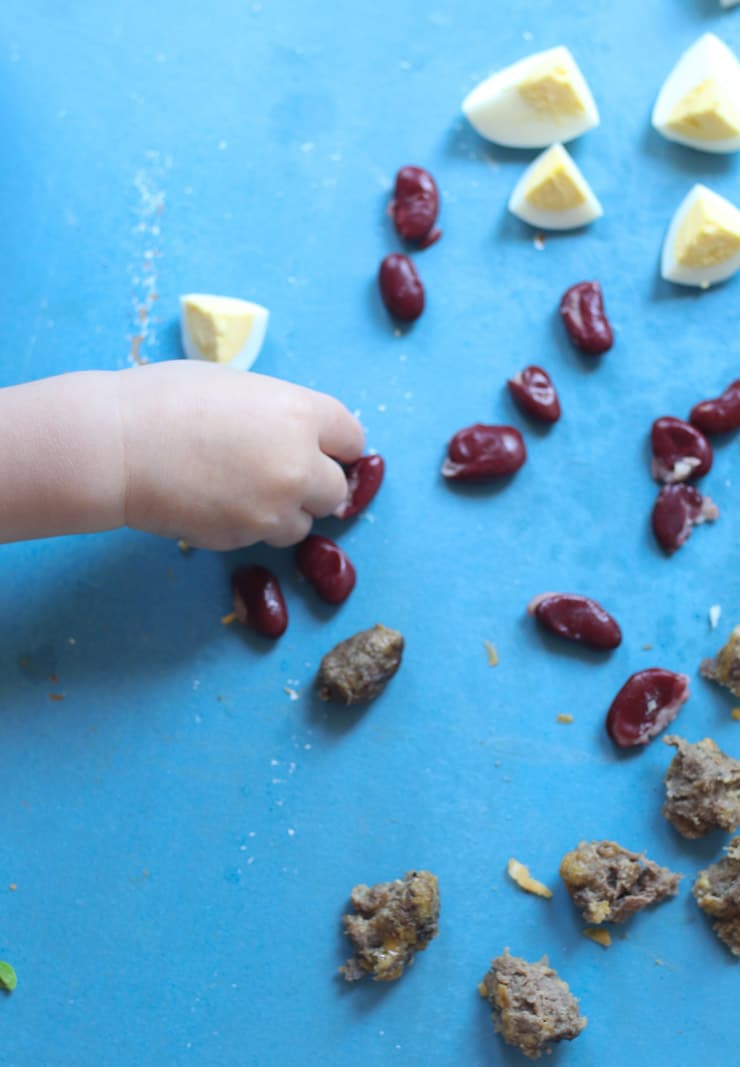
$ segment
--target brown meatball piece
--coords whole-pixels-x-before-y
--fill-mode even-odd
[[[399,669],[404,648],[404,637],[398,632],[378,624],[343,641],[323,657],[317,677],[318,694],[323,700],[339,702],[348,706],[373,700],[381,693],[390,679]]]
[[[694,839],[704,836],[717,827],[730,831],[740,825],[740,762],[724,754],[712,739],[706,738],[694,744],[674,735],[664,737],[664,742],[675,747],[677,752],[665,775],[666,797],[662,814],[685,838]]]
[[[713,927],[718,936],[729,948],[734,955],[740,957],[740,836],[733,839],[725,850],[727,855],[698,874],[692,892],[700,907],[706,914],[717,919]]]
[[[735,696],[740,697],[740,625],[734,628],[727,642],[714,658],[704,660],[700,666],[700,672],[705,678],[715,681],[729,689]]]
[[[566,854],[561,862],[560,873],[568,891],[587,923],[596,924],[604,922],[623,922],[652,903],[661,901],[676,894],[681,876],[649,860],[643,855],[627,850],[613,841],[603,840],[589,843],[583,842],[574,850]]]

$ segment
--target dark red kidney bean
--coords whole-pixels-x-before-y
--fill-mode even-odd
[[[362,457],[356,462],[345,469],[348,487],[348,495],[346,501],[336,513],[336,517],[345,520],[353,517],[369,505],[381,486],[385,471],[385,463],[382,457],[376,453]]]
[[[528,612],[546,628],[558,635],[573,641],[582,643],[599,650],[609,650],[618,647],[622,639],[621,629],[616,621],[598,602],[579,594],[545,593],[534,598],[528,606]]]
[[[403,240],[422,241],[422,247],[427,247],[441,236],[441,231],[433,229],[439,211],[439,194],[435,180],[429,172],[422,168],[414,166],[404,166],[397,173],[393,198],[390,207],[396,231]]]
[[[512,426],[475,424],[457,432],[448,445],[448,456],[442,467],[442,475],[450,480],[467,481],[483,481],[514,473],[526,462],[526,448],[521,433]]]
[[[238,621],[268,638],[274,639],[279,637],[287,630],[288,620],[287,608],[277,577],[267,569],[261,566],[239,567],[231,576],[233,608]]]
[[[616,695],[607,714],[606,729],[613,742],[621,747],[631,747],[646,744],[674,720],[680,709],[689,696],[689,679],[686,675],[659,668],[650,668],[633,674]]]
[[[511,394],[519,406],[526,412],[548,423],[554,423],[560,418],[561,410],[559,399],[554,385],[546,370],[531,364],[507,382]]]
[[[312,534],[297,546],[295,559],[299,572],[310,582],[319,596],[329,604],[338,604],[344,602],[349,596],[356,584],[356,571],[351,561],[342,548],[330,539],[320,535]]]
[[[694,486],[682,483],[664,486],[659,493],[652,512],[652,527],[657,541],[668,554],[672,554],[686,542],[691,535],[693,526],[717,519],[720,511],[710,498],[701,494]]]
[[[690,422],[705,434],[718,434],[727,433],[740,428],[740,378],[731,383],[719,397],[704,401],[694,406],[690,414]]]
[[[389,312],[398,319],[404,321],[414,321],[421,315],[425,304],[424,287],[413,263],[406,255],[394,253],[385,257],[381,263],[379,271],[379,285],[382,298]]]
[[[678,418],[667,416],[656,419],[651,430],[651,443],[653,455],[652,474],[657,481],[670,484],[700,477],[707,473],[711,468],[713,460],[713,450],[708,440],[697,428]]]
[[[612,328],[606,316],[601,287],[598,281],[589,281],[576,284],[567,290],[561,299],[560,314],[570,338],[581,351],[591,354],[602,354],[612,347],[614,338]]]

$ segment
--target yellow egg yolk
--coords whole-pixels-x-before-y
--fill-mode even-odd
[[[220,363],[230,362],[243,348],[251,332],[254,321],[253,312],[247,309],[235,308],[228,302],[215,301],[210,305],[193,301],[185,301],[185,317],[189,333],[200,354],[209,361]]]
[[[697,85],[679,101],[670,114],[668,125],[675,133],[689,137],[709,141],[718,141],[738,136],[740,132],[740,116],[722,87],[713,79],[709,78]]]
[[[564,164],[560,163],[543,172],[534,176],[530,186],[526,193],[526,200],[535,207],[545,211],[565,211],[573,209],[585,203],[587,198],[581,186]]]
[[[687,213],[677,233],[675,245],[676,260],[683,266],[690,268],[703,268],[720,264],[740,253],[740,213],[735,212],[729,204],[724,211],[721,205],[714,205],[710,208],[703,199],[697,199]]]
[[[583,102],[572,83],[567,69],[562,66],[555,66],[525,80],[518,85],[518,92],[525,102],[537,111],[557,117],[582,114],[585,109]]]

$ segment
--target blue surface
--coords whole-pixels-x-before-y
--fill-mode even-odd
[[[293,577],[290,555],[255,550],[224,558],[131,533],[4,548],[0,554],[0,777],[4,794],[0,839],[0,956],[15,963],[20,985],[0,1006],[6,1067],[166,1064],[480,1065],[525,1062],[496,1038],[475,984],[504,945],[532,959],[547,952],[590,1016],[586,1033],[551,1062],[619,1067],[656,1063],[736,1062],[738,969],[689,898],[693,872],[719,854],[724,836],[687,844],[660,817],[662,774],[671,754],[660,743],[633,757],[616,756],[603,732],[604,709],[630,672],[657,663],[695,677],[677,728],[692,741],[707,735],[740,756],[740,725],[729,718],[732,699],[695,676],[700,658],[716,650],[740,616],[738,440],[722,442],[705,485],[723,514],[669,561],[652,544],[645,435],[655,415],[681,414],[738,375],[738,280],[703,295],[667,287],[656,277],[661,240],[672,210],[695,180],[739,200],[738,159],[705,156],[660,140],[648,127],[654,94],[680,51],[707,29],[740,47],[740,11],[722,13],[714,0],[466,2],[349,5],[214,0],[208,5],[5,0],[0,11],[2,384],[76,368],[129,366],[141,303],[157,292],[139,352],[148,359],[177,357],[177,295],[193,288],[246,296],[271,307],[270,333],[257,369],[336,393],[362,414],[370,445],[387,456],[388,479],[370,514],[348,527],[324,526],[347,546],[360,573],[356,594],[337,612],[320,607]],[[607,214],[585,233],[549,238],[542,252],[504,205],[530,154],[495,150],[478,139],[457,114],[463,94],[493,67],[559,42],[574,48],[601,107],[602,126],[573,147]],[[634,920],[607,954],[587,940],[561,885],[549,904],[517,892],[503,871],[512,854],[555,887],[560,856],[581,838],[614,837],[687,874],[679,899]],[[351,885],[396,877],[416,865],[439,874],[443,906],[439,938],[397,986],[345,988],[333,974],[348,952],[338,924]],[[411,331],[395,337],[374,291],[377,262],[397,244],[384,211],[394,170],[407,162],[430,166],[442,186],[444,240],[416,258],[428,291],[428,311]],[[319,657],[340,638],[380,620],[405,632],[408,655],[386,695],[364,713],[326,710],[310,693]],[[512,483],[497,491],[454,492],[437,477],[448,436],[472,421],[512,421],[526,430],[530,460]],[[541,637],[524,615],[531,594],[558,588],[588,591],[620,618],[626,639],[614,656],[589,655]],[[265,559],[283,575],[292,622],[275,647],[219,624],[229,607],[228,573],[237,560]],[[581,359],[564,340],[554,310],[569,283],[599,276],[619,340],[603,362]],[[565,417],[549,432],[525,424],[505,393],[505,378],[529,361],[546,365],[560,388]],[[488,668],[482,640],[496,643],[501,665]],[[709,632],[709,605],[723,606],[719,630]]]

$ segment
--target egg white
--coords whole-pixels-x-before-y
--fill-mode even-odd
[[[528,148],[542,148],[557,142],[570,141],[599,124],[599,113],[591,91],[571,52],[564,45],[531,55],[491,75],[469,93],[462,104],[463,113],[482,137],[504,146]],[[568,78],[583,106],[583,111],[578,114],[555,116],[544,114],[533,107],[521,96],[518,86],[547,66],[564,68],[568,73]]]
[[[565,230],[578,228],[586,225],[603,215],[603,209],[582,173],[565,148],[557,143],[535,158],[518,181],[511,195],[508,206],[513,214],[534,227],[547,230]],[[527,199],[527,195],[542,164],[547,158],[552,158],[556,164],[561,164],[579,187],[585,200],[576,207],[564,210],[546,210],[534,205]]]
[[[669,126],[670,117],[677,105],[695,88],[707,80],[713,79],[724,89],[736,112],[740,117],[740,63],[731,49],[715,35],[708,33],[698,38],[690,48],[683,53],[663,84],[655,104],[652,115],[652,123],[656,130],[668,139],[702,151],[714,153],[728,153],[740,150],[740,135],[713,141],[685,134]]]
[[[252,317],[252,326],[243,346],[225,365],[242,370],[249,370],[256,360],[262,347],[266,333],[269,317],[268,309],[258,304],[236,298],[216,296],[205,294],[187,294],[180,297],[181,311],[181,339],[186,358],[210,362],[214,362],[200,349],[196,340],[191,333],[185,312],[187,301],[195,300],[206,309],[210,304],[214,311],[228,314],[230,310],[250,313]]]
[[[699,198],[717,199],[725,204],[729,202],[701,184],[696,184],[679,205],[671,221],[664,241],[661,260],[661,274],[664,279],[677,284],[705,288],[727,279],[740,270],[740,253],[720,263],[704,267],[690,267],[680,263],[676,255],[676,240],[682,224],[688,213]],[[740,226],[740,212],[730,204],[738,216],[738,223]]]

